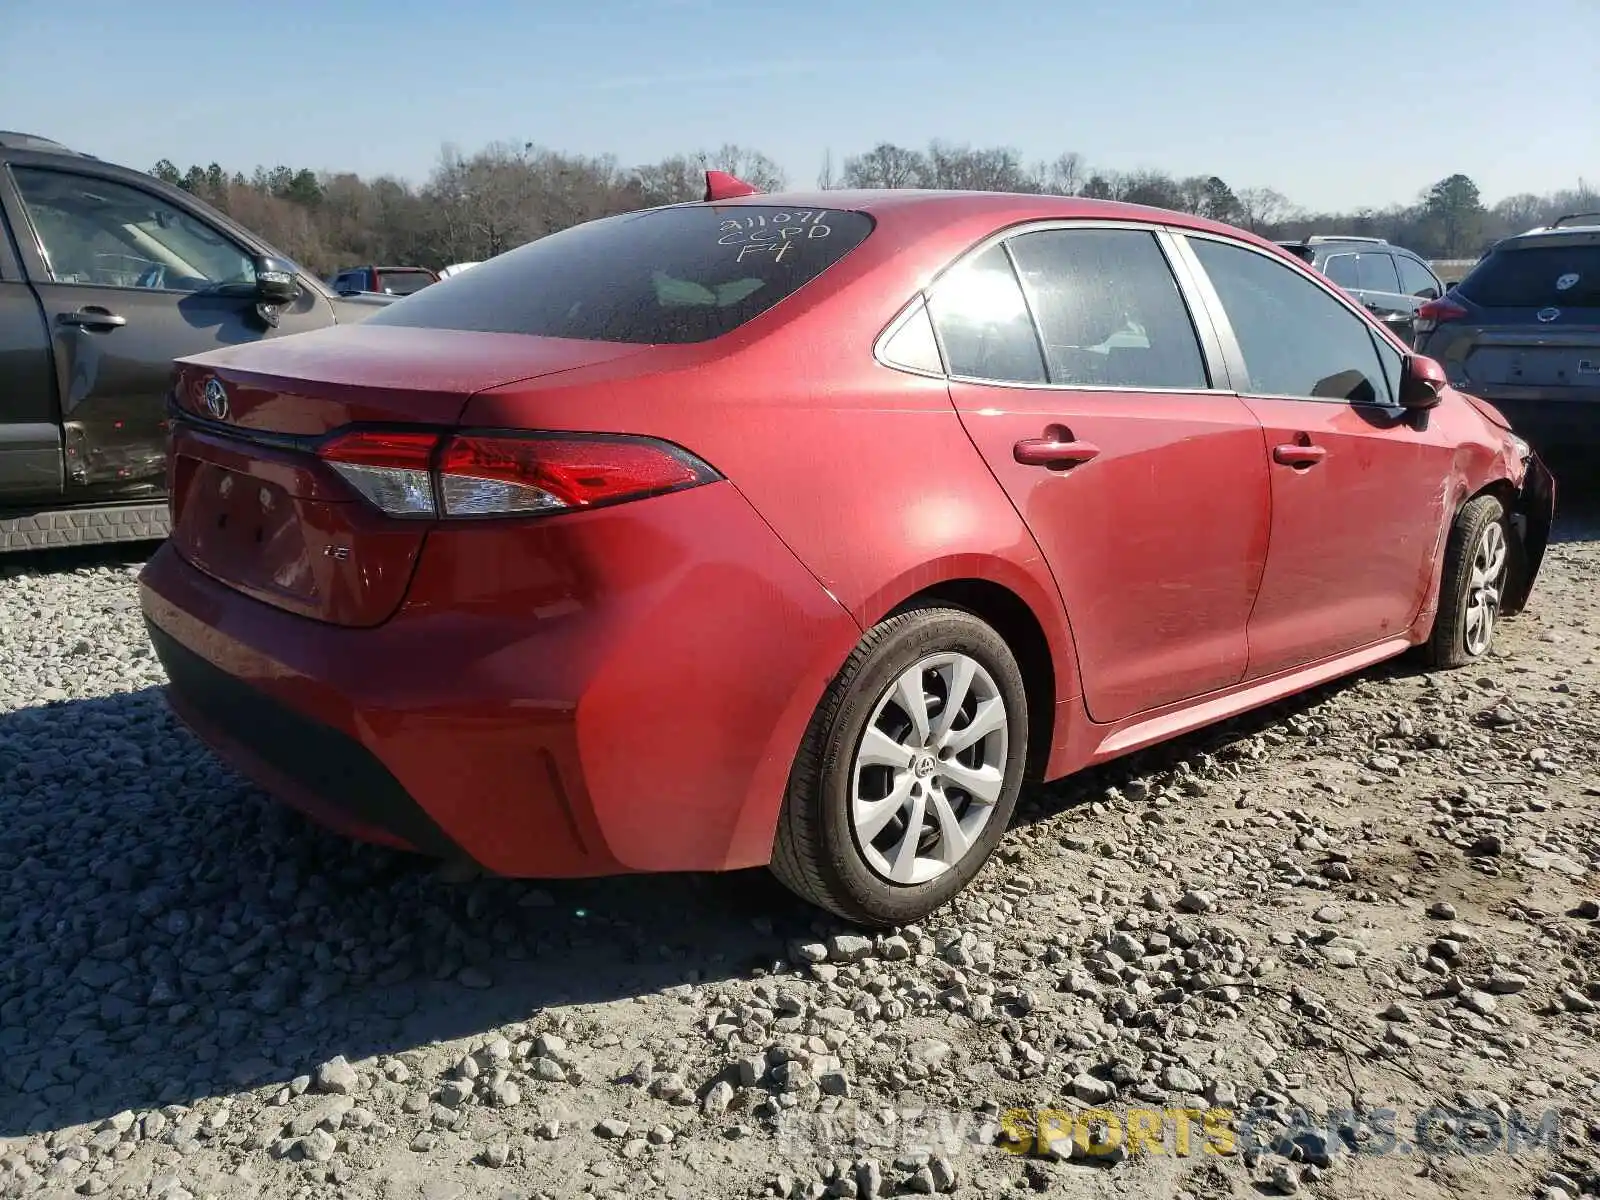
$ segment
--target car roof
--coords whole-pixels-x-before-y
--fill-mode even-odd
[[[1237,227],[1179,211],[1117,201],[1027,193],[917,189],[840,189],[762,193],[712,201],[695,201],[691,205],[720,208],[745,206],[857,211],[888,220],[925,218],[959,220],[988,217],[999,226],[1033,220],[1101,220],[1149,222],[1223,234],[1275,249],[1275,244]]]

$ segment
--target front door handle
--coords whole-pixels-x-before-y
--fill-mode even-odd
[[[110,329],[125,326],[127,322],[126,318],[102,308],[90,306],[74,311],[61,313],[57,320],[63,325],[80,327],[90,329]]]
[[[1081,464],[1097,456],[1101,452],[1098,447],[1083,441],[1063,441],[1046,437],[1020,440],[1014,446],[1014,458],[1019,464],[1064,469]]]
[[[1328,456],[1325,447],[1311,445],[1283,444],[1275,447],[1273,453],[1274,462],[1298,468],[1308,468],[1321,462]]]

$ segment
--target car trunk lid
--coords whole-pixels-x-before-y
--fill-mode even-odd
[[[509,382],[601,365],[646,350],[643,346],[507,335],[376,327],[362,324],[203,355],[179,362],[173,384],[177,413],[168,454],[168,479],[174,548],[197,569],[257,600],[314,620],[361,628],[383,623],[400,605],[433,520],[426,514],[408,518],[389,517],[364,500],[318,453],[333,432],[352,426],[381,426],[440,432],[454,426],[472,394]]]

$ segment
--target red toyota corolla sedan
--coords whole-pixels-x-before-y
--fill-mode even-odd
[[[1488,654],[1499,617],[1525,605],[1549,535],[1554,483],[1492,407],[1457,391],[1337,289],[1268,242],[1198,217],[1086,200],[994,194],[827,192],[717,199],[598,220],[539,240],[399,301],[363,323],[213,352],[178,364],[169,463],[173,534],[142,573],[142,602],[176,710],[220,755],[272,793],[349,834],[526,877],[741,868],[763,864],[814,903],[867,925],[907,922],[945,902],[977,872],[1003,835],[1024,779],[1057,777],[1418,648],[1435,666],[1459,666]]]

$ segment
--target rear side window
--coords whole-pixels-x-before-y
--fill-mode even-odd
[[[524,334],[585,340],[648,344],[704,342],[728,333],[768,310],[835,264],[870,235],[872,220],[862,212],[745,205],[695,206],[632,213],[578,225],[485,261],[441,287],[426,287],[367,318],[374,324]]]
[[[1204,390],[1209,384],[1197,338],[1178,285],[1153,234],[1139,230],[1082,230],[1044,230],[1020,235],[1008,243],[1032,307],[1043,342],[1050,382],[1063,385]]]
[[[1355,254],[1340,254],[1331,256],[1325,261],[1324,274],[1336,285],[1346,288],[1357,288],[1358,275]]]
[[[928,302],[950,374],[974,379],[1018,383],[1046,383],[1047,378],[1039,344],[1024,295],[1003,246],[998,244],[963,262],[938,281]]]
[[[1361,253],[1357,260],[1358,286],[1362,290],[1391,294],[1399,294],[1399,282],[1393,257],[1385,253]]]
[[[1464,278],[1456,289],[1479,305],[1490,307],[1600,307],[1600,244],[1576,242],[1494,251]]]

